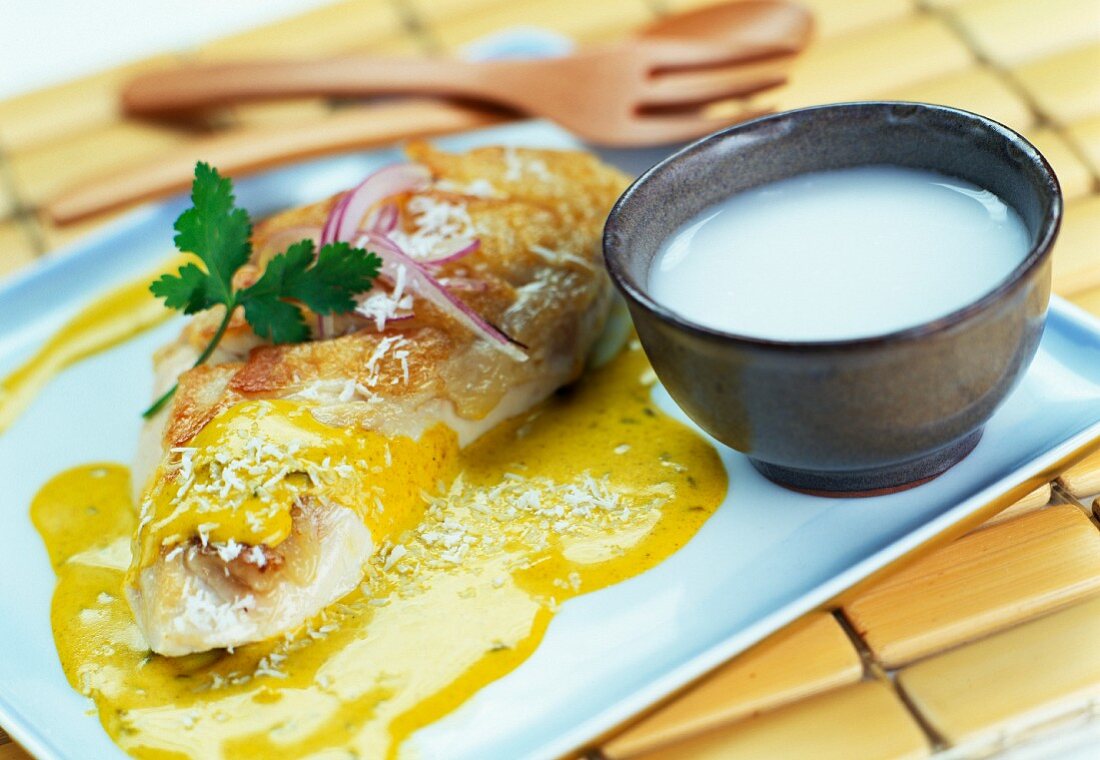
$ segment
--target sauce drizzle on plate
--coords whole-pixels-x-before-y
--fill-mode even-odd
[[[0,434],[6,429],[33,400],[40,390],[59,372],[69,365],[130,338],[165,321],[174,315],[149,291],[149,284],[161,274],[176,269],[194,259],[190,256],[176,255],[152,272],[115,289],[78,312],[25,363],[0,381]]]

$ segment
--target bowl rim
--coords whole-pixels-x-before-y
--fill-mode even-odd
[[[652,314],[682,330],[707,338],[736,342],[761,348],[790,349],[803,351],[865,348],[892,343],[914,341],[948,330],[990,307],[1050,258],[1053,245],[1062,223],[1064,205],[1060,184],[1052,167],[1039,150],[1021,134],[1001,123],[977,113],[948,106],[911,101],[871,100],[823,104],[769,114],[732,125],[696,140],[653,165],[634,180],[614,204],[606,220],[602,238],[604,261],[610,276],[621,291]],[[624,257],[614,240],[619,232],[619,220],[642,186],[650,182],[672,164],[684,160],[735,133],[767,122],[804,118],[808,114],[828,110],[883,110],[906,107],[928,112],[939,112],[975,124],[996,134],[1020,150],[1030,162],[1038,166],[1046,181],[1046,189],[1052,197],[1051,212],[1043,222],[1034,244],[1019,264],[1002,280],[979,298],[938,318],[896,330],[859,337],[823,340],[786,340],[753,336],[721,330],[694,322],[655,300],[627,274]]]

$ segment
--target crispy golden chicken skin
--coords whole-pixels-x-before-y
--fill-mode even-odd
[[[391,531],[416,515],[420,490],[447,478],[454,452],[502,420],[524,411],[578,376],[606,318],[611,295],[599,252],[604,217],[628,180],[586,153],[491,147],[453,156],[420,142],[408,148],[409,159],[428,167],[433,178],[426,188],[388,200],[400,211],[392,237],[412,258],[431,258],[433,249],[458,235],[481,241],[475,251],[431,268],[436,279],[488,322],[527,348],[525,362],[506,354],[411,288],[402,319],[380,319],[368,308],[332,319],[323,340],[272,346],[255,336],[238,313],[209,363],[189,370],[222,319],[217,309],[195,316],[176,341],[155,354],[157,395],[179,379],[174,401],[146,424],[134,473],[142,511],[126,593],[152,650],[171,656],[269,638],[302,623],[360,583],[363,564]],[[298,233],[321,228],[338,197],[271,217],[253,230],[253,261],[238,273],[239,284],[248,284]],[[366,297],[395,295],[392,283],[378,286]]]

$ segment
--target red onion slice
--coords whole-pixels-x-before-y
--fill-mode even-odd
[[[431,175],[427,168],[418,164],[400,164],[383,168],[366,177],[359,185],[346,193],[332,208],[323,228],[319,242],[320,246],[343,240],[349,240],[355,235],[364,216],[373,206],[391,196],[419,189],[427,185]],[[318,316],[318,337],[322,339],[333,332],[334,320],[330,317]],[[393,212],[393,225],[397,221],[395,208]]]
[[[351,190],[343,195],[330,211],[322,230],[320,238],[317,242],[319,251],[320,247],[336,241],[336,230],[345,213],[351,194]],[[332,315],[317,315],[317,339],[322,339],[335,332],[335,321]]]
[[[427,168],[419,164],[399,164],[382,168],[370,175],[348,193],[333,209],[326,224],[327,236],[320,242],[325,243],[353,239],[366,213],[374,206],[385,199],[401,193],[418,190],[426,186],[431,176]]]
[[[529,358],[523,349],[527,348],[483,319],[480,315],[451,293],[424,269],[421,264],[404,253],[393,241],[376,233],[367,232],[360,237],[356,244],[376,252],[383,260],[382,272],[395,279],[397,266],[404,265],[409,286],[475,334],[486,339],[492,346],[516,361],[523,362]]]
[[[342,216],[347,204],[349,193],[345,193],[334,205],[330,212],[322,229],[322,233],[319,242],[321,246],[335,241],[335,230],[339,220]]]
[[[320,244],[357,238],[356,245],[374,251],[383,261],[382,274],[396,280],[397,266],[403,266],[411,288],[477,335],[487,340],[493,347],[517,361],[528,361],[525,347],[483,319],[480,315],[451,293],[428,272],[423,265],[409,256],[385,234],[396,227],[399,212],[392,204],[379,209],[363,234],[357,236],[360,225],[368,211],[387,198],[426,187],[431,176],[427,168],[418,164],[402,164],[386,167],[372,174],[342,198],[332,209],[322,232]],[[437,265],[462,258],[477,249],[480,244],[478,240],[460,242],[458,250],[449,250],[429,263]],[[331,330],[331,321],[320,318],[319,331],[321,337]]]
[[[429,259],[424,260],[424,264],[431,266],[436,266],[456,261],[472,253],[480,248],[480,240],[476,238],[471,240],[466,240],[454,241],[454,250],[448,250]]]
[[[386,204],[377,211],[372,220],[367,223],[366,228],[372,231],[387,235],[395,229],[399,218],[398,210],[396,204]]]

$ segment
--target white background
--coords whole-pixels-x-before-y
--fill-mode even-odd
[[[61,82],[144,57],[193,47],[203,42],[326,4],[332,0],[0,0],[0,99]]]

